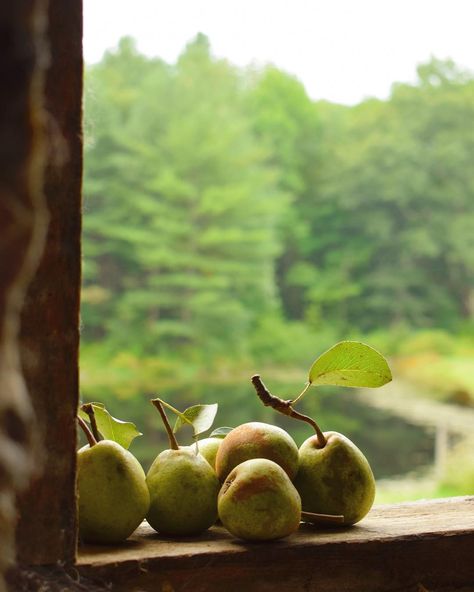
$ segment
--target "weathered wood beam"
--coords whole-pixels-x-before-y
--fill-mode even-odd
[[[75,500],[76,430],[75,417],[78,401],[78,385],[80,266],[82,155],[82,93],[83,71],[82,46],[82,0],[49,0],[48,21],[49,66],[45,83],[46,130],[49,142],[49,149],[44,188],[50,221],[45,247],[38,271],[29,289],[22,317],[21,341],[24,372],[32,400],[41,439],[41,459],[43,470],[20,501],[20,520],[18,530],[18,561],[24,564],[48,564],[74,562],[76,550],[76,504]]]
[[[44,55],[42,44],[44,24],[44,3],[40,0],[17,0],[0,3],[0,202],[0,592],[5,589],[3,574],[15,557],[14,538],[16,521],[15,494],[27,485],[33,466],[32,451],[35,431],[31,428],[33,413],[21,370],[18,338],[21,312],[27,287],[36,269],[43,247],[47,221],[47,215],[42,191],[44,151],[42,120],[42,106]]]
[[[245,543],[234,538],[221,528],[215,527],[201,537],[182,539],[162,538],[148,526],[142,525],[128,542],[114,547],[85,546],[80,549],[77,567],[78,573],[112,587],[115,592],[138,590],[142,592],[161,590],[204,592],[264,592],[268,591],[347,592],[422,592],[474,589],[474,497],[410,503],[374,508],[359,525],[342,529],[323,530],[307,525],[301,527],[297,533],[281,541],[265,543]]]
[[[72,566],[65,566],[58,565],[54,566],[18,566],[7,573],[7,584],[9,585],[11,592],[110,592],[110,588],[106,588],[93,582],[86,578],[79,575]]]

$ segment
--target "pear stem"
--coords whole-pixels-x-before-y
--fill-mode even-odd
[[[304,396],[311,384],[310,382],[307,382],[304,388],[300,394],[294,399],[291,402],[292,405],[294,405]]]
[[[321,514],[302,511],[301,516],[303,522],[308,522],[314,524],[320,525],[329,524],[343,524],[344,520],[344,515]]]
[[[179,445],[173,432],[167,417],[162,403],[160,399],[152,399],[151,402],[158,410],[161,416],[164,425],[168,435],[170,447],[173,450],[179,450]]]
[[[97,443],[103,439],[99,432],[94,411],[93,405],[90,403],[86,403],[81,406],[81,408],[89,417],[92,432]]]
[[[98,443],[97,442],[97,441],[89,428],[84,420],[79,416],[77,416],[77,420],[85,435],[87,439],[90,446],[91,447]]]
[[[253,385],[259,398],[265,406],[269,406],[282,414],[307,423],[312,426],[316,433],[318,442],[318,448],[324,448],[327,443],[326,438],[316,422],[311,418],[294,410],[291,405],[295,402],[291,400],[284,400],[271,394],[265,386],[259,375],[254,375],[251,379]],[[305,389],[305,390],[309,387],[309,383]],[[302,396],[301,394],[298,398]]]
[[[171,411],[180,417],[182,421],[183,421],[188,424],[188,425],[193,426],[193,424],[191,420],[190,420],[182,413],[177,409],[165,401],[160,399],[158,399],[164,407],[168,408]]]

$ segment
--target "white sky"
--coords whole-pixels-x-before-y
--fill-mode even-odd
[[[130,35],[136,38],[139,50],[150,56],[158,56],[172,63],[187,43],[200,31],[209,37],[214,54],[242,66],[253,62],[258,64],[270,62],[295,75],[303,82],[310,96],[315,99],[322,98],[351,105],[369,96],[386,97],[394,81],[413,81],[417,64],[428,60],[431,55],[441,58],[450,57],[461,66],[474,70],[474,0],[84,0],[84,52],[87,63],[98,62],[106,49],[115,46],[121,36]]]

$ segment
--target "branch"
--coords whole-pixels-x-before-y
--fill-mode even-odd
[[[311,418],[294,410],[292,406],[292,400],[284,400],[271,394],[265,386],[259,375],[253,375],[251,380],[258,396],[264,405],[271,407],[275,410],[285,415],[307,423],[312,426],[316,433],[318,442],[318,447],[322,448],[326,445],[327,441],[323,433],[315,421]]]

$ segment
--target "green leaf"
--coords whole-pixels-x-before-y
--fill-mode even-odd
[[[102,403],[92,403],[98,429],[102,436],[106,439],[115,441],[126,449],[128,449],[132,441],[137,437],[143,435],[137,429],[134,423],[120,420],[111,416]],[[90,422],[89,416],[81,408],[78,414],[85,420]]]
[[[220,427],[213,430],[209,437],[218,438],[223,438],[230,432],[235,428],[225,426],[224,427]]]
[[[369,387],[373,388],[382,386],[392,380],[391,371],[385,358],[373,348],[361,342],[349,341],[344,341],[335,345],[316,359],[309,371],[309,383],[313,385],[334,385],[350,387]]]
[[[211,427],[216,415],[218,408],[218,404],[202,405],[195,405],[186,409],[183,413],[178,416],[173,431],[177,432],[183,425],[192,424],[195,438],[202,433],[206,431]]]

